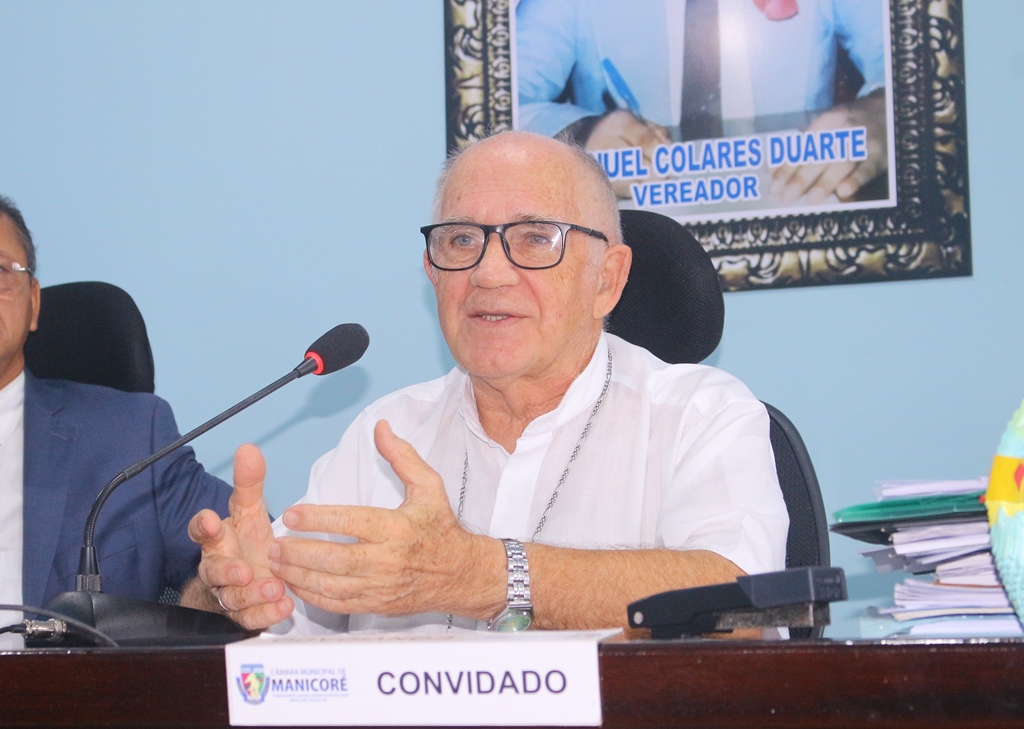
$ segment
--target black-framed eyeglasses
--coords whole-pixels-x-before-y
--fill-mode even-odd
[[[504,251],[511,263],[520,268],[534,270],[551,268],[558,265],[564,256],[565,242],[568,231],[575,230],[608,243],[606,235],[598,231],[573,224],[549,221],[523,221],[496,225],[487,225],[472,223],[443,223],[425,226],[420,229],[425,238],[429,261],[437,270],[456,271],[470,269],[478,265],[484,256],[491,233],[498,233]]]
[[[9,264],[0,262],[0,293],[8,293],[15,290],[21,278],[16,274],[26,273],[31,280],[32,272],[30,269],[16,261]]]

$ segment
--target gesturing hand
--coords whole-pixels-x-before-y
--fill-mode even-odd
[[[504,603],[504,553],[500,541],[472,534],[461,528],[449,503],[440,475],[427,465],[410,444],[394,435],[386,421],[379,421],[374,432],[375,445],[407,489],[404,502],[395,510],[369,507],[302,504],[291,507],[282,515],[285,525],[296,531],[355,536],[357,543],[339,543],[294,537],[280,537],[270,549],[271,569],[304,601],[336,613],[367,613],[402,615],[426,612],[450,612],[470,617],[488,618]]]
[[[243,445],[236,452],[234,462],[234,489],[229,501],[229,517],[223,520],[212,510],[204,510],[193,516],[188,529],[190,538],[202,548],[199,576],[231,618],[247,629],[265,628],[289,616],[294,606],[292,600],[285,595],[283,583],[271,573],[268,551],[273,542],[273,534],[263,494],[266,466],[259,449],[251,445]]]

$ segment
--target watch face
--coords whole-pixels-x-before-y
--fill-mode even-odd
[[[519,610],[507,610],[492,623],[491,630],[498,632],[518,632],[527,630],[530,626],[532,622],[532,615],[529,611]]]

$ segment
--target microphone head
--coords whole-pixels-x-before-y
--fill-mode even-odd
[[[305,359],[314,361],[317,365],[315,369],[310,370],[313,374],[324,375],[333,373],[358,361],[369,346],[369,337],[365,327],[355,323],[347,323],[335,326],[315,341],[306,351]]]

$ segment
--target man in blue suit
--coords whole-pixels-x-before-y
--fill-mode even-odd
[[[179,437],[170,405],[156,396],[58,380],[39,380],[26,370],[23,347],[29,332],[35,330],[40,304],[40,285],[35,276],[35,249],[21,213],[10,201],[0,195],[0,603],[42,606],[57,593],[74,589],[86,517],[97,494],[120,471]],[[181,448],[119,487],[107,501],[96,524],[96,543],[104,592],[156,601],[168,587],[176,589],[195,574],[201,551],[187,536],[188,519],[199,509],[212,508],[226,516],[231,487],[206,473],[189,448]],[[0,625],[18,621],[16,613],[2,613]]]

